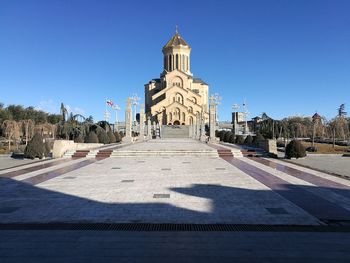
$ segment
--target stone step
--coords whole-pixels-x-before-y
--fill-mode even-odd
[[[218,157],[218,153],[214,150],[197,150],[199,151],[193,150],[194,151],[188,150],[156,150],[154,151],[115,151],[114,150],[110,157],[123,157],[144,156],[207,156]]]

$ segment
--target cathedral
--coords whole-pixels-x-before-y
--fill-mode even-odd
[[[205,124],[209,122],[208,105],[208,97],[209,87],[204,81],[199,78],[195,78],[191,72],[190,61],[190,56],[191,48],[176,30],[175,34],[165,45],[162,50],[164,56],[163,63],[163,71],[160,75],[160,78],[152,79],[149,83],[145,84],[145,113],[152,120],[164,125],[190,125],[196,122],[197,117],[203,119]]]

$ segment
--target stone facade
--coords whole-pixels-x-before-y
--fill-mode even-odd
[[[145,112],[147,116],[151,117],[152,121],[166,125],[192,125],[195,121],[197,113],[203,115],[206,123],[209,123],[208,104],[208,97],[209,87],[205,82],[198,78],[194,78],[190,70],[190,53],[191,49],[187,43],[183,40],[177,31],[175,35],[169,40],[162,50],[164,57],[163,71],[158,79],[152,79],[149,83],[145,84]]]

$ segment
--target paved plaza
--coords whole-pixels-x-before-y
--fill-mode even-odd
[[[251,157],[239,157],[221,156],[219,152],[230,150],[226,145],[208,144],[186,139],[146,141],[119,147],[116,151],[148,151],[159,152],[175,149],[185,154],[172,156],[152,155],[100,158],[63,158],[25,165],[0,171],[0,227],[10,223],[28,225],[27,230],[1,230],[0,253],[5,262],[18,262],[15,257],[28,256],[28,262],[36,262],[37,258],[51,253],[58,256],[45,262],[58,262],[67,255],[72,255],[72,247],[78,248],[79,262],[88,262],[89,254],[82,251],[105,251],[98,261],[108,262],[109,257],[118,257],[120,262],[128,262],[133,257],[134,262],[161,262],[163,254],[184,259],[188,257],[188,262],[202,261],[215,262],[219,257],[221,262],[229,262],[233,258],[250,257],[251,261],[280,259],[288,254],[290,261],[307,257],[307,248],[313,249],[309,256],[311,260],[330,259],[349,260],[349,252],[339,244],[350,238],[348,233],[309,233],[203,232],[144,232],[48,231],[30,230],[29,223],[68,224],[96,223],[159,224],[271,225],[295,226],[308,226],[347,225],[350,220],[350,181],[345,179],[274,159]],[[302,242],[297,253],[288,247],[294,242]],[[33,250],[31,240],[41,245],[42,249]],[[251,253],[261,253],[254,260]],[[60,250],[53,250],[55,244],[60,246]],[[206,153],[196,157],[196,151]],[[151,247],[159,248],[156,254]],[[329,254],[322,253],[327,247]],[[281,240],[290,240],[282,245]],[[267,238],[270,243],[263,242]],[[97,259],[92,257],[91,263]]]
[[[305,158],[293,159],[292,162],[298,164],[309,167],[315,169],[324,171],[347,177],[350,178],[350,157],[343,157],[342,154],[308,154]]]

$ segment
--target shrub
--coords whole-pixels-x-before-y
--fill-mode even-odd
[[[46,141],[44,144],[44,150],[45,148],[44,155],[45,157],[49,157],[49,156],[51,152],[51,145],[49,141]]]
[[[33,137],[28,143],[24,151],[24,157],[27,158],[33,159],[36,158],[42,159],[44,157],[45,149],[45,145],[44,145],[42,136],[40,134],[36,133]]]
[[[243,145],[244,143],[244,137],[241,135],[237,135],[236,138],[236,143],[240,145]]]
[[[300,141],[296,140],[292,140],[287,146],[285,152],[285,154],[286,158],[290,159],[294,157],[295,158],[299,158],[304,157],[306,156],[306,152],[305,148],[301,143]]]
[[[114,134],[113,135],[112,131],[108,131],[107,134],[107,135],[109,138],[109,142],[111,143],[115,143],[116,142],[116,138]]]
[[[99,141],[99,140],[95,132],[92,131],[91,130],[85,139],[85,142],[88,143],[98,143]]]
[[[121,141],[121,137],[120,133],[116,132],[114,132],[114,137],[115,135],[116,142],[120,142]]]
[[[232,134],[233,135],[234,134],[230,131],[226,131],[224,137],[224,142],[230,142],[230,138]]]
[[[220,141],[224,141],[224,138],[226,131],[222,131],[224,130],[220,131],[219,135],[220,139]]]
[[[244,143],[246,145],[251,146],[253,142],[253,137],[250,135],[249,135],[245,138]]]
[[[232,132],[229,139],[230,144],[231,143],[234,144],[235,142],[235,136]]]
[[[257,147],[259,146],[259,142],[262,141],[266,140],[265,139],[260,133],[257,133],[255,137],[253,137],[253,141],[252,144]]]
[[[74,139],[74,142],[79,143],[84,143],[84,137],[83,139],[82,135],[80,135]]]
[[[220,137],[220,132],[217,130],[215,130],[215,137]]]
[[[99,143],[108,144],[109,144],[110,140],[109,142],[109,138],[105,130],[101,130],[98,134],[97,136],[98,138]]]

